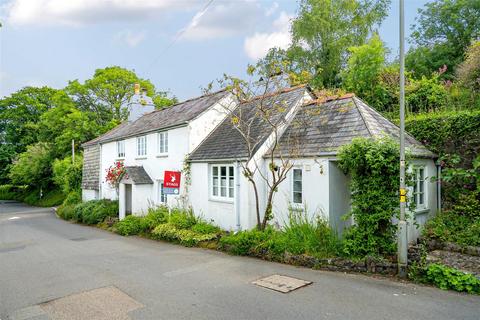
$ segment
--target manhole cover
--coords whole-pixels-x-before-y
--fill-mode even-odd
[[[254,281],[253,284],[283,293],[287,293],[297,289],[308,285],[312,283],[311,281],[307,281],[286,276],[278,275],[273,275]]]
[[[48,315],[49,319],[56,320],[81,320],[85,319],[92,320],[126,320],[130,319],[128,313],[144,306],[122,291],[115,287],[104,287],[60,298],[40,305],[41,309]]]

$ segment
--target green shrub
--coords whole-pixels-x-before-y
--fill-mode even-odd
[[[277,231],[276,231],[271,227],[269,226],[263,231],[256,229],[242,231],[235,233],[231,233],[221,238],[219,244],[220,248],[229,252],[236,255],[258,255],[259,249],[262,245],[262,243],[264,248],[267,240],[275,236]],[[282,251],[278,249],[274,251]]]
[[[24,202],[30,205],[44,207],[50,207],[60,205],[65,200],[65,195],[60,190],[56,189],[44,192],[42,197],[40,199],[40,190],[36,189],[35,190],[27,191],[25,196],[23,199]]]
[[[429,239],[435,239],[444,242],[453,242],[461,245],[480,246],[480,218],[473,219],[468,216],[460,214],[451,210],[444,211],[436,215],[425,224],[423,232],[423,236]]]
[[[174,224],[168,223],[158,225],[152,232],[154,238],[177,242],[183,245],[188,246],[196,246],[199,242],[215,240],[219,235],[215,233],[211,234],[203,234],[197,233],[191,230],[183,229],[177,229]]]
[[[457,291],[463,292],[474,293],[480,293],[480,279],[478,279],[474,276],[470,274],[465,273],[457,269],[446,266],[439,264],[432,264],[427,267],[426,274],[426,279],[440,288],[445,290],[450,289]]]
[[[73,218],[74,211],[75,207],[75,205],[62,205],[57,208],[57,212],[58,216],[66,220],[72,220]]]
[[[118,222],[114,225],[115,228],[118,233],[124,236],[136,235],[140,233],[142,230],[142,218],[137,216],[129,215],[122,220]]]
[[[14,200],[15,198],[15,193],[12,185],[0,185],[0,200]]]
[[[92,205],[87,207],[82,210],[82,222],[88,224],[97,224],[104,221],[106,217],[114,217],[118,216],[118,202],[105,199],[101,200],[95,201]]]
[[[72,158],[68,156],[61,160],[55,159],[52,166],[53,176],[53,180],[56,185],[63,190],[63,192],[67,194],[73,191],[82,189],[81,188],[83,161],[82,155],[77,155],[75,159],[75,163],[72,163]]]
[[[154,228],[160,224],[165,223],[167,222],[168,216],[168,208],[163,206],[159,206],[161,207],[154,208],[150,208],[146,216],[142,217],[141,222],[142,228],[141,226],[142,232],[151,232]]]
[[[73,205],[82,202],[81,191],[77,190],[69,192],[63,203],[65,205]]]
[[[293,254],[306,254],[324,257],[336,256],[340,250],[340,243],[338,237],[329,226],[327,221],[318,216],[312,220],[308,218],[307,214],[303,212],[290,211],[289,220],[284,228],[282,234],[285,239],[283,241],[286,245],[285,250]]]
[[[195,225],[198,221],[197,217],[194,214],[192,210],[172,209],[169,218],[168,217],[168,222],[178,229],[189,229]]]
[[[204,221],[200,221],[193,225],[191,229],[191,230],[197,233],[202,234],[212,234],[217,233],[217,234],[221,232],[221,230],[219,227]]]

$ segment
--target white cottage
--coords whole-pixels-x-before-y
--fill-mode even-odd
[[[288,158],[293,165],[286,180],[281,183],[275,195],[273,203],[274,223],[281,225],[288,219],[289,209],[304,210],[310,217],[321,215],[340,233],[352,221],[344,221],[341,217],[350,211],[350,200],[349,179],[336,165],[336,156],[340,147],[349,143],[356,137],[365,137],[376,138],[386,135],[398,140],[399,129],[380,114],[353,95],[348,95],[328,101],[315,101],[307,88],[302,87],[285,90],[269,98],[278,101],[284,101],[287,108],[286,117],[278,119],[278,142],[280,147],[275,148],[274,162],[278,163]],[[245,141],[233,125],[231,119],[226,119],[190,155],[191,171],[190,202],[196,213],[201,215],[228,230],[250,229],[256,225],[255,194],[251,183],[241,174],[241,164],[260,170],[256,175],[260,203],[260,212],[264,213],[268,189],[262,176],[268,176],[271,163],[271,155],[269,151],[276,141],[267,129],[272,127],[260,122],[252,126],[252,137],[260,142],[252,157],[248,158]],[[423,224],[429,215],[435,213],[438,208],[438,198],[439,190],[436,183],[431,178],[437,176],[437,168],[434,161],[435,155],[412,137],[407,134],[406,145],[414,157],[412,169],[416,174],[415,201],[418,209],[412,215],[419,224]],[[247,118],[255,115],[247,110],[255,108],[253,100],[239,104],[234,113]],[[418,237],[418,230],[410,220],[409,235],[410,242]]]
[[[103,135],[84,144],[83,200],[103,198],[119,199],[121,219],[127,214],[143,215],[150,206],[165,204],[172,206],[191,206],[195,213],[227,230],[251,229],[256,225],[256,205],[254,189],[242,172],[242,165],[256,170],[257,193],[260,200],[260,212],[264,213],[268,191],[266,183],[260,176],[269,176],[268,166],[272,163],[270,150],[275,142],[280,143],[273,156],[273,163],[288,159],[294,164],[286,179],[279,186],[273,201],[274,224],[282,225],[288,218],[289,209],[304,210],[309,216],[322,215],[339,233],[352,222],[341,219],[350,209],[349,178],[337,167],[336,156],[340,147],[349,143],[356,137],[376,138],[386,135],[398,139],[400,129],[352,94],[335,99],[318,101],[308,87],[300,86],[282,90],[239,103],[232,94],[222,91],[185,101],[163,110],[151,111],[149,98],[143,96],[132,98],[129,120]],[[412,215],[420,225],[438,209],[439,188],[432,178],[437,176],[435,156],[411,136],[406,135],[406,145],[414,157],[410,170],[414,170],[416,178],[414,198],[418,208]],[[166,196],[163,191],[164,170],[181,171],[187,161],[189,186],[185,188],[185,174],[179,196]],[[118,195],[105,181],[106,170],[117,161],[121,161],[126,165],[127,175],[121,182]],[[247,145],[232,121],[231,115],[247,119],[250,127],[248,136],[257,142],[251,152],[247,152]],[[267,108],[282,102],[282,112],[273,112],[270,119],[275,124],[276,132],[256,115],[259,98]],[[409,239],[414,240],[418,235],[418,230],[410,220]],[[297,142],[293,148],[292,140]]]
[[[188,100],[162,110],[154,110],[151,99],[137,92],[128,107],[129,113],[129,119],[112,130],[99,137],[84,144],[84,166],[82,186],[82,196],[84,201],[101,198],[118,199],[120,208],[120,218],[131,213],[142,215],[149,207],[161,204],[166,204],[177,207],[185,196],[185,188],[180,189],[180,195],[170,195],[166,196],[163,192],[163,183],[164,171],[182,171],[186,157],[226,116],[224,105],[235,105],[232,95],[223,90],[215,93]],[[118,192],[107,183],[105,179],[108,168],[118,161],[123,162],[127,172],[120,184]]]

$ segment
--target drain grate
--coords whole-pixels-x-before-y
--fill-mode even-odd
[[[254,281],[253,284],[283,293],[287,293],[300,288],[308,285],[312,283],[311,281],[308,281],[281,275],[273,275]]]

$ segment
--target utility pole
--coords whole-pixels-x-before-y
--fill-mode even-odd
[[[72,139],[72,164],[75,164],[75,148],[74,139]]]
[[[407,230],[407,225],[405,212],[406,208],[406,194],[405,171],[405,87],[404,70],[405,66],[404,47],[404,0],[399,0],[400,6],[399,22],[400,28],[399,35],[400,53],[399,51],[400,67],[400,95],[399,99],[400,107],[400,191],[400,218],[398,224],[398,239],[397,237],[398,245],[398,272],[401,277],[405,277],[408,260],[407,255],[408,251]]]

